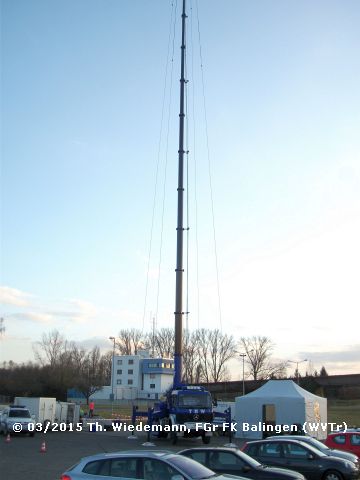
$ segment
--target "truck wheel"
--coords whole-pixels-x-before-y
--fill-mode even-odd
[[[205,436],[205,434],[202,435],[202,440],[204,444],[209,444],[211,439],[211,437],[209,436]]]

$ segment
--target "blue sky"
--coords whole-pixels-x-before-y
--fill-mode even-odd
[[[358,1],[282,1],[198,0],[198,6],[218,256],[221,322],[218,303],[201,77],[195,0],[188,3],[189,112],[194,98],[195,124],[190,117],[190,141],[190,277],[190,326],[219,328],[236,336],[269,335],[276,345],[275,358],[294,360],[309,359],[318,370],[323,363],[331,373],[359,372],[359,339],[360,203],[360,31],[360,5]],[[0,360],[25,361],[32,358],[31,344],[54,327],[72,340],[108,346],[108,337],[129,326],[148,329],[156,308],[162,186],[167,158],[163,244],[157,326],[173,326],[175,247],[180,8],[178,4],[171,101],[169,97],[171,64],[168,70],[162,138],[160,132],[169,32],[174,8],[170,1],[110,0],[47,1],[43,0],[2,0],[2,50],[1,291],[6,333],[0,344]],[[160,167],[146,313],[143,321],[149,241],[158,151]],[[170,111],[168,154],[166,158],[166,127]],[[197,214],[195,209],[195,161]]]

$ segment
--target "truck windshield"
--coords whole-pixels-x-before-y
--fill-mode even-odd
[[[212,406],[211,396],[207,392],[195,393],[185,392],[187,393],[178,393],[178,407],[199,408],[211,408]]]
[[[9,411],[9,417],[12,417],[31,418],[29,411],[25,409],[13,409]]]

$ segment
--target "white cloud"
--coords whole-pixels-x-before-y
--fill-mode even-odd
[[[0,288],[0,301],[8,307],[3,313],[6,323],[10,326],[9,321],[13,326],[15,321],[23,322],[24,321],[30,321],[35,323],[50,324],[54,324],[56,328],[61,328],[66,323],[75,323],[82,324],[90,322],[95,319],[99,312],[96,306],[90,302],[80,299],[63,300],[45,299],[40,299],[34,300],[35,296],[17,289],[4,286]]]
[[[6,305],[19,306],[29,306],[32,295],[17,289],[5,286],[0,286],[0,302]]]
[[[80,341],[77,341],[76,344],[85,348],[86,349],[91,349],[96,346],[98,347],[104,352],[112,349],[112,347],[113,343],[107,338],[99,336],[95,336],[95,337],[88,338]]]
[[[53,323],[54,319],[52,315],[46,313],[34,312],[20,312],[16,313],[13,313],[5,317],[10,320],[29,321],[33,322],[38,323],[48,324]]]
[[[74,311],[72,312],[68,312],[68,316],[71,316],[72,320],[78,323],[85,323],[89,321],[94,319],[97,315],[98,311],[97,307],[91,303],[87,301],[79,299],[72,299],[68,302],[70,306]]]
[[[312,361],[318,363],[324,362],[325,366],[329,363],[357,362],[357,364],[359,360],[360,344],[356,345],[344,346],[343,348],[335,350],[322,350],[321,346],[319,346],[318,350],[312,351],[314,350],[301,352],[301,356],[311,357]]]

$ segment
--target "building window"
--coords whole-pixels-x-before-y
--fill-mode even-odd
[[[150,379],[155,379],[156,378],[156,374],[151,373],[149,376],[150,376]]]
[[[122,365],[122,360],[117,360],[117,364],[119,365]]]
[[[128,385],[132,385],[133,384],[133,380],[131,379],[128,380]]]
[[[117,372],[117,374],[122,374],[122,369],[118,369]]]
[[[150,388],[152,389],[155,389],[155,384],[150,384]]]
[[[117,380],[117,384],[120,385],[121,385],[122,381],[121,380]]]
[[[128,362],[129,365],[133,365],[134,364],[134,360],[133,359],[129,359]]]
[[[160,363],[149,363],[148,367],[151,368],[159,368],[163,365]]]
[[[133,369],[129,369],[128,372],[129,375],[133,374]]]

